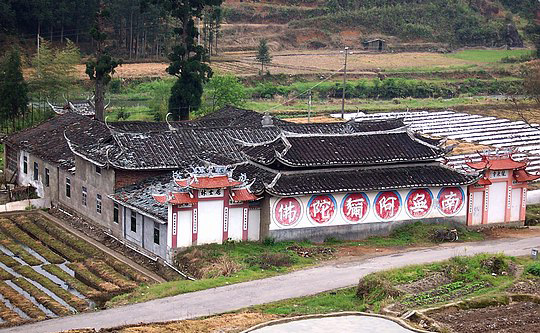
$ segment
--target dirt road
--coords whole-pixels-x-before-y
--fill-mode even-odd
[[[55,332],[71,329],[92,327],[96,328],[113,327],[122,325],[179,320],[217,314],[250,306],[284,299],[309,295],[356,284],[359,278],[373,272],[410,265],[444,260],[459,255],[472,255],[485,252],[496,253],[500,252],[513,256],[528,255],[532,248],[540,248],[540,237],[495,240],[476,243],[469,243],[457,246],[442,246],[376,257],[366,260],[317,267],[270,278],[180,295],[152,301],[95,312],[48,320],[34,324],[0,330],[0,332]]]

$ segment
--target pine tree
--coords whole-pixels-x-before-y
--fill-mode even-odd
[[[29,101],[28,96],[28,87],[23,77],[21,60],[19,51],[13,48],[2,60],[0,64],[0,115],[2,119],[2,123],[10,119],[12,123],[13,132],[16,128],[16,119],[20,116],[25,114],[28,110],[27,106]]]
[[[105,43],[107,36],[104,30],[105,21],[108,17],[109,13],[101,0],[96,14],[95,23],[90,33],[97,44],[95,58],[90,60],[86,64],[86,73],[91,80],[95,81],[95,117],[97,120],[104,121],[104,97],[106,87],[111,80],[114,73],[117,66],[121,65],[122,61],[115,59],[109,55],[105,48]]]
[[[193,18],[201,18],[203,15],[203,10],[209,6],[220,6],[223,0],[152,0],[153,2],[161,5],[164,12],[169,14],[179,22],[179,26],[175,30],[179,38],[179,45],[174,46],[168,57],[171,62],[167,70],[168,73],[177,77],[177,80],[171,90],[171,95],[169,101],[169,111],[172,115],[174,120],[184,120],[189,119],[189,112],[198,110],[201,104],[201,99],[203,91],[203,84],[208,81],[212,74],[212,69],[204,62],[209,60],[207,51],[203,46],[195,44],[198,34]]]
[[[264,67],[270,63],[272,58],[270,54],[266,39],[261,39],[259,43],[257,55],[256,56],[256,60],[261,63],[261,76],[264,72]]]

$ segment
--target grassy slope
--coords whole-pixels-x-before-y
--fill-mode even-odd
[[[357,287],[322,293],[317,295],[281,301],[253,307],[248,310],[266,313],[286,315],[298,315],[318,313],[327,313],[341,311],[380,311],[381,307],[400,299],[400,297],[394,298],[390,297],[385,289],[395,285],[404,284],[416,281],[434,272],[450,272],[453,281],[462,281],[466,284],[484,282],[489,285],[465,296],[468,298],[476,296],[490,296],[500,294],[519,278],[512,276],[499,274],[493,275],[491,270],[482,265],[482,261],[495,257],[502,258],[506,264],[513,262],[527,268],[532,266],[531,260],[527,258],[516,258],[482,254],[472,257],[457,257],[450,260],[438,263],[423,265],[415,265],[393,270],[379,272],[367,276],[363,280],[372,285],[370,292],[362,298],[356,297]],[[427,307],[445,303],[435,301],[426,305]],[[525,277],[534,278],[531,274],[525,273]],[[425,297],[421,293],[416,297]]]
[[[296,245],[312,249],[318,245],[305,242],[299,242],[257,243],[232,243],[221,245],[207,245],[188,250],[191,251],[197,250],[206,253],[202,257],[213,263],[212,258],[228,257],[242,268],[229,276],[221,276],[213,278],[206,278],[195,281],[178,280],[149,286],[142,286],[130,293],[113,298],[106,306],[111,307],[124,304],[141,302],[164,297],[237,283],[278,275],[319,263],[322,260],[328,259],[328,257],[319,257],[303,258],[286,248],[292,245]],[[388,237],[374,237],[358,242],[339,242],[328,240],[323,246],[339,250],[339,247],[346,246],[399,247],[426,245],[434,244],[431,237],[435,230],[448,227],[444,225],[426,225],[419,222],[398,228]],[[261,268],[258,262],[262,255],[269,253],[286,253],[293,259],[291,265],[287,267],[277,267]],[[479,241],[484,239],[484,234],[474,231],[469,231],[464,228],[459,228],[460,241]]]

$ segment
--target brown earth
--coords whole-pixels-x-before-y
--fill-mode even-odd
[[[540,304],[529,302],[524,302],[507,305],[497,306],[493,306],[477,309],[462,310],[455,308],[449,308],[429,316],[434,319],[449,326],[454,332],[473,333],[521,333],[525,332],[532,333],[536,333],[540,332]]]
[[[540,278],[533,278],[529,279],[526,279],[520,280],[514,283],[511,287],[506,290],[511,293],[522,294],[535,294],[540,295]]]
[[[153,324],[141,326],[123,328],[103,331],[105,332],[126,333],[159,333],[164,332],[187,333],[232,333],[239,332],[260,323],[276,319],[279,316],[259,313],[240,313],[238,314],[226,314],[205,319],[199,320],[185,320],[171,323]]]
[[[480,152],[484,150],[492,149],[490,146],[482,145],[471,143],[454,140],[448,140],[447,143],[448,146],[453,145],[457,145],[452,151],[449,155],[456,155],[467,154],[471,153]]]
[[[406,67],[416,68],[427,67],[439,67],[443,68],[453,66],[469,65],[474,63],[468,61],[447,57],[441,54],[424,52],[409,52],[411,53],[385,54],[362,53],[349,55],[348,60],[348,71],[351,75],[358,74],[371,74],[375,71],[396,69]],[[293,50],[287,51],[273,52],[272,64],[267,67],[271,73],[300,74],[327,73],[336,71],[343,67],[343,56],[339,51]],[[217,72],[233,73],[238,76],[253,75],[258,74],[260,65],[255,61],[255,52],[227,52],[216,58],[211,64],[212,68]],[[164,62],[148,63],[127,63],[117,68],[115,77],[127,79],[138,78],[153,78],[170,76],[164,71],[169,64]],[[305,35],[294,37],[306,41],[319,36],[317,32],[311,31]],[[78,65],[76,69],[79,77],[84,80],[89,79],[85,73],[85,65]]]

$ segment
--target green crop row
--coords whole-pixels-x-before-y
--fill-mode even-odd
[[[26,245],[35,251],[49,262],[58,264],[62,263],[66,260],[60,256],[52,251],[44,245],[38,240],[34,239],[25,232],[15,225],[12,221],[5,219],[0,219],[0,225],[3,230],[12,237],[16,240]]]
[[[34,223],[54,237],[61,240],[66,244],[70,245],[81,253],[91,257],[98,257],[100,258],[106,256],[103,252],[94,246],[74,235],[73,235],[62,228],[54,225],[53,223],[46,220],[40,217],[34,217]]]
[[[25,321],[15,312],[9,308],[2,302],[0,302],[0,317],[5,322],[1,324],[0,325],[1,326],[3,326],[16,325],[20,324]]]
[[[70,311],[51,297],[46,293],[35,286],[24,278],[15,278],[12,283],[14,283],[33,297],[41,304],[48,309],[57,315],[61,316],[70,314]]]
[[[52,264],[42,265],[42,267],[44,270],[56,276],[78,291],[85,296],[91,299],[96,299],[101,297],[101,293],[95,289],[87,285],[76,278],[67,273],[63,270],[57,266]]]
[[[118,286],[123,291],[128,291],[133,289],[137,287],[137,283],[134,282],[127,279],[122,275],[116,271],[110,266],[103,261],[99,260],[88,259],[83,264],[92,272],[103,279]]]
[[[9,286],[4,282],[0,282],[0,294],[1,294],[10,301],[10,303],[21,310],[28,315],[32,319],[42,320],[46,317],[44,313],[35,305],[32,302]]]
[[[101,277],[97,276],[86,268],[83,264],[79,263],[70,263],[66,265],[75,272],[76,278],[81,280],[84,283],[94,288],[111,294],[115,294],[119,293],[120,289],[118,286],[102,279]]]
[[[0,262],[8,267],[13,267],[19,265],[20,265],[20,263],[14,259],[12,257],[5,254],[0,254]]]
[[[88,303],[84,300],[77,297],[66,290],[59,286],[48,278],[40,274],[30,267],[28,266],[21,266],[14,268],[17,272],[25,277],[34,281],[40,284],[61,298],[78,311],[83,311],[88,309]]]
[[[0,280],[9,280],[13,279],[13,275],[10,273],[1,268],[0,269]]]
[[[5,233],[0,232],[0,244],[6,248],[10,251],[16,256],[20,258],[29,265],[34,266],[42,264],[42,261],[37,258],[26,251],[21,245],[16,243],[11,239],[4,234]],[[6,262],[1,261],[7,266]],[[9,267],[13,267],[11,266],[8,265]]]
[[[19,227],[36,238],[40,239],[45,245],[59,253],[70,261],[75,262],[83,261],[86,258],[84,254],[80,252],[75,250],[71,247],[60,241],[35,224],[29,219],[25,217],[19,217],[14,220],[18,227]]]

